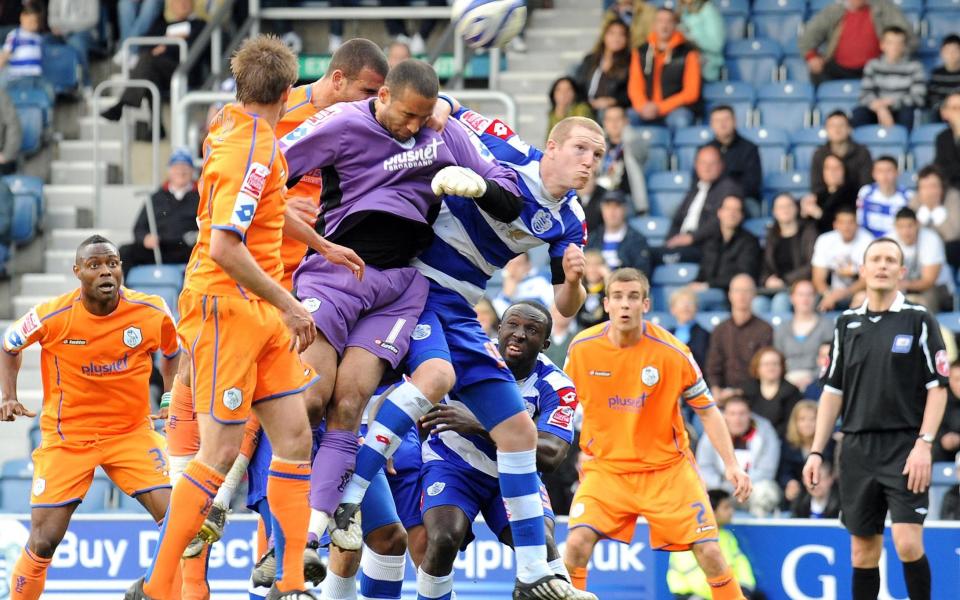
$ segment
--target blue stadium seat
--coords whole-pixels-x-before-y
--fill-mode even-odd
[[[746,37],[747,29],[747,21],[750,11],[748,0],[719,0],[715,3],[724,20],[726,39],[741,39]]]
[[[629,223],[631,227],[643,234],[651,246],[662,246],[666,239],[671,223],[670,218],[659,216],[638,216],[630,219]]]
[[[661,265],[655,268],[653,274],[651,284],[662,286],[681,286],[689,283],[695,280],[699,272],[699,265],[696,263],[673,263],[675,264]]]
[[[691,177],[689,171],[684,172],[663,172],[651,174],[648,179],[647,186],[650,198],[650,215],[671,218],[682,203],[685,196],[691,184]]]
[[[701,146],[713,139],[713,134],[708,126],[694,126],[679,129],[674,133],[673,144],[673,151],[677,161],[677,169],[683,172],[689,171],[693,169],[696,150]]]
[[[840,3],[840,0],[809,0],[809,10],[811,18],[815,13],[820,11],[830,5]]]
[[[632,133],[634,137],[642,140],[651,147],[655,147],[670,148],[671,144],[671,133],[668,127],[646,126],[632,128]]]
[[[937,462],[932,465],[932,476],[931,483],[934,485],[956,485],[958,482],[957,471],[955,463],[943,461],[945,462]]]
[[[29,431],[29,437],[31,449],[31,452],[41,445],[42,437],[42,433],[37,420],[35,420]]]
[[[181,285],[148,284],[130,285],[125,282],[125,284],[143,293],[156,295],[161,297],[166,303],[176,320],[178,317],[178,300],[181,289]]]
[[[898,177],[898,185],[906,189],[916,190],[917,181],[917,175],[915,171],[905,171],[900,173]]]
[[[812,84],[788,81],[764,84],[758,87],[756,110],[759,117],[759,125],[775,126],[792,131],[799,130],[811,124],[812,120],[812,106],[814,98],[814,89]]]
[[[908,131],[904,126],[896,125],[888,128],[878,125],[865,125],[856,128],[853,132],[852,137],[855,141],[866,146],[874,159],[884,155],[891,155],[899,159],[902,166],[907,147]]]
[[[780,46],[776,41],[768,39],[754,39],[752,40],[734,40],[727,43],[725,51],[728,78],[737,81],[744,81],[757,84],[775,81],[782,52]]]
[[[6,184],[15,195],[29,195],[34,199],[37,221],[39,222],[45,210],[45,205],[43,191],[43,181],[41,178],[28,175],[17,174],[2,176],[2,181]]]
[[[773,173],[767,173],[764,177],[763,187],[766,206],[772,206],[772,202],[776,195],[784,192],[789,193],[798,199],[810,191],[809,171],[793,171],[795,172]]]
[[[932,8],[928,1],[926,12],[923,19],[926,25],[926,35],[931,38],[936,39],[941,39],[947,35],[957,33],[960,29],[960,3],[956,2],[951,2],[950,8]]]
[[[699,312],[695,318],[698,324],[709,332],[712,332],[715,327],[729,318],[730,313],[726,311],[707,311],[703,312]]]
[[[183,282],[185,266],[173,264],[162,264],[164,265],[139,266],[132,268],[125,280],[126,285],[133,288],[138,288],[144,285],[168,285],[180,288]]]
[[[663,311],[651,311],[643,318],[659,326],[669,330],[675,328],[677,324],[676,320],[669,312]],[[666,304],[661,308],[667,308]],[[669,300],[668,296],[665,300]]]
[[[14,205],[10,235],[12,242],[19,246],[24,245],[34,240],[37,230],[37,222],[36,205],[32,196],[23,194],[14,195]]]
[[[849,114],[858,103],[861,87],[861,80],[835,80],[821,83],[817,90],[817,109],[821,123],[825,121],[828,115],[836,110],[843,110]]]
[[[792,132],[791,138],[793,161],[793,169],[799,171],[809,171],[812,161],[812,157],[817,148],[827,142],[825,129],[819,128],[808,128]]]
[[[759,239],[761,243],[765,241],[768,229],[773,219],[769,217],[757,217],[748,219],[743,224],[744,229]]]
[[[49,127],[51,123],[52,117],[53,103],[48,95],[44,90],[37,88],[21,88],[13,87],[7,91],[13,103],[18,106],[25,105],[33,105],[41,108],[43,116],[43,123],[44,127]]]
[[[28,514],[31,512],[30,503],[32,484],[32,477],[11,477],[3,476],[0,480],[0,511],[5,513]]]
[[[22,135],[21,152],[29,156],[34,154],[41,149],[43,140],[43,109],[35,105],[29,104],[24,105],[15,105],[16,111],[21,123]]]
[[[941,326],[945,327],[955,334],[960,333],[960,312],[941,312],[936,315],[937,319]]]
[[[789,134],[785,129],[769,128],[752,128],[739,130],[744,137],[758,146],[763,170],[764,173],[780,172],[785,170],[786,157],[789,146]]]
[[[948,126],[944,123],[926,123],[928,124],[915,125],[909,136],[909,141],[911,145],[924,144],[934,144],[937,136]]]
[[[44,76],[52,85],[55,92],[59,95],[75,91],[79,84],[78,74],[80,63],[77,50],[67,44],[51,43],[45,43],[43,49],[42,66]]]
[[[702,96],[708,111],[716,105],[729,105],[734,111],[737,122],[740,126],[746,126],[750,124],[749,118],[755,99],[754,86],[745,82],[724,81],[707,83],[702,87]]]
[[[941,42],[938,38],[928,37],[922,37],[919,41],[919,46],[917,52],[917,56],[927,72],[940,65],[940,50]]]
[[[808,67],[803,57],[797,56],[785,56],[782,61],[782,79],[803,83],[811,83]]]
[[[117,490],[118,505],[116,510],[123,512],[142,512],[144,508],[137,499],[131,497],[119,490]]]
[[[796,38],[802,26],[806,10],[806,0],[754,0],[751,18],[752,28],[752,36],[756,38],[767,38],[781,40]]]
[[[98,469],[87,493],[78,507],[76,512],[80,514],[85,514],[103,512],[109,508],[113,485],[101,470]]]
[[[4,462],[0,471],[0,475],[4,477],[20,477],[33,478],[33,466],[30,458],[22,458],[20,459],[11,459]]]

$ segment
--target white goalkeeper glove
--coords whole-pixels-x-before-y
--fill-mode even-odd
[[[486,191],[487,187],[486,181],[481,176],[469,169],[457,166],[447,166],[439,171],[432,180],[432,189],[435,195],[452,195],[473,198],[481,197]]]

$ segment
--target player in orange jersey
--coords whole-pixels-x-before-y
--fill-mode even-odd
[[[13,570],[10,599],[37,600],[43,591],[47,568],[68,527],[71,516],[88,491],[98,465],[127,494],[137,499],[159,523],[164,519],[170,496],[168,465],[162,437],[154,431],[149,413],[149,383],[155,350],[164,353],[160,365],[165,389],[169,389],[176,367],[178,352],[175,325],[164,299],[121,287],[122,275],[118,247],[101,236],[93,236],[80,243],[73,269],[81,287],[35,307],[6,330],[0,360],[0,419],[7,421],[36,415],[18,402],[17,379],[22,362],[21,351],[35,342],[41,344],[41,370],[44,396],[40,419],[42,443],[33,453],[34,475],[31,498],[31,535]]]
[[[197,456],[188,464],[172,492],[170,510],[154,560],[145,577],[134,583],[125,596],[128,600],[167,600],[182,551],[201,527],[218,489],[238,454],[244,434],[244,426],[253,408],[272,443],[274,452],[267,493],[274,511],[278,566],[277,578],[267,598],[313,598],[303,587],[302,557],[309,515],[306,497],[309,486],[311,436],[301,392],[317,381],[314,373],[300,362],[298,350],[307,347],[317,335],[308,311],[280,284],[283,268],[279,253],[283,234],[298,237],[335,264],[344,265],[362,278],[363,264],[353,252],[325,241],[288,209],[285,193],[287,165],[278,149],[275,130],[298,72],[297,59],[276,36],[258,36],[245,41],[231,59],[231,69],[237,84],[237,103],[225,106],[214,120],[204,144],[204,166],[200,180],[199,237],[192,253],[180,299],[179,339],[191,359],[191,381],[201,441]]]
[[[565,371],[575,384],[584,414],[580,443],[585,460],[581,482],[572,501],[564,560],[576,587],[586,589],[586,568],[596,542],[605,536],[627,544],[631,541],[638,515],[648,519],[651,547],[672,552],[692,549],[711,586],[714,599],[741,599],[744,595],[722,555],[717,540],[717,526],[705,487],[697,470],[678,404],[681,398],[697,411],[706,433],[724,461],[727,479],[735,485],[735,496],[744,501],[751,491],[750,479],[736,461],[730,435],[700,371],[687,347],[664,329],[642,318],[650,307],[648,280],[639,270],[624,268],[610,274],[604,306],[611,320],[583,331],[570,344]]]

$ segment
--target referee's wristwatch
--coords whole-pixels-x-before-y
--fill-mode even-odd
[[[923,441],[931,445],[935,442],[935,435],[928,433],[921,433],[918,435],[918,439]]]

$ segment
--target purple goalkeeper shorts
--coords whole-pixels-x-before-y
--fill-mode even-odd
[[[303,305],[311,312],[317,328],[341,356],[347,347],[361,347],[389,363],[395,369],[407,353],[412,332],[424,307],[429,287],[428,281],[414,268],[408,267],[380,270],[369,265],[365,268],[363,280],[359,281],[348,269],[331,263],[319,255],[315,254],[308,257],[294,273],[294,290]]]

